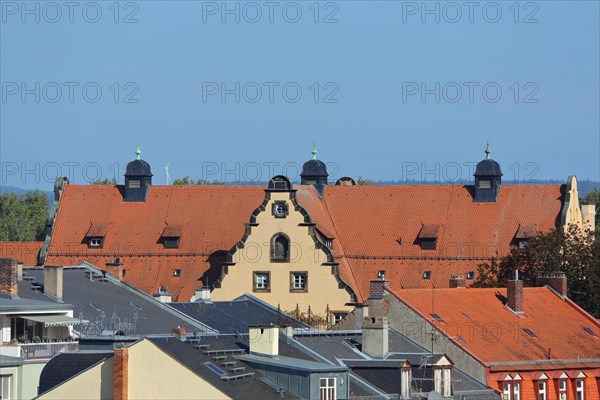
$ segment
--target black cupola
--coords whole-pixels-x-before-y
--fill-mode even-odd
[[[328,172],[325,163],[321,161],[316,159],[317,152],[316,147],[314,144],[312,152],[313,157],[312,159],[304,163],[301,175],[301,184],[312,185],[327,185]]]
[[[124,201],[131,202],[146,202],[147,194],[152,183],[152,175],[150,165],[140,157],[141,151],[138,146],[135,153],[136,153],[137,158],[127,164],[125,175]]]
[[[474,194],[474,202],[496,202],[501,184],[501,176],[503,175],[499,164],[490,158],[491,151],[488,144],[485,151],[486,155],[486,158],[478,163],[474,175],[475,179]]]

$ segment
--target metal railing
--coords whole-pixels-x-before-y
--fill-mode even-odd
[[[21,357],[25,360],[36,360],[49,359],[59,352],[73,351],[78,349],[78,342],[54,342],[50,343],[38,343],[20,344],[21,348]]]

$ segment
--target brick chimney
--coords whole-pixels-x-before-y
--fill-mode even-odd
[[[8,258],[0,258],[0,295],[9,296],[18,296],[18,262],[16,259]]]
[[[44,293],[55,299],[60,302],[62,302],[63,288],[63,267],[57,266],[44,266]]]
[[[108,273],[112,276],[120,280],[124,279],[123,278],[123,264],[118,256],[114,261],[108,262],[105,264],[107,273]]]
[[[455,274],[451,276],[449,283],[449,288],[465,288],[466,286],[466,281],[464,275],[456,274]]]
[[[567,295],[567,280],[566,275],[562,272],[542,272],[537,276],[536,282],[538,286],[549,286],[561,295],[561,296],[566,297]]]
[[[171,332],[177,336],[183,341],[185,341],[186,337],[186,332],[185,328],[178,326],[176,327],[171,329]]]
[[[385,287],[389,285],[389,280],[385,280],[385,272],[386,271],[382,270],[378,272],[378,279],[370,281],[370,294],[369,299],[379,299],[383,298]]]
[[[523,313],[523,281],[518,279],[518,271],[519,270],[515,271],[514,279],[507,282],[507,305],[513,312],[518,313]]]
[[[124,347],[114,349],[113,363],[113,400],[128,400],[128,349]]]
[[[362,350],[364,351],[373,357],[382,358],[388,354],[389,348],[389,325],[386,317],[364,317],[362,327]]]

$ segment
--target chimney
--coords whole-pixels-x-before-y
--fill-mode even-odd
[[[198,302],[211,303],[211,289],[212,288],[206,286],[202,287],[196,288],[194,297],[192,301],[193,302]]]
[[[44,266],[44,293],[48,295],[53,298],[59,302],[62,302],[63,288],[63,267],[57,266]]]
[[[362,350],[364,351],[373,357],[382,358],[388,354],[389,347],[388,340],[388,322],[386,317],[363,317],[362,334]]]
[[[278,356],[279,338],[279,326],[275,325],[253,325],[249,327],[249,339],[250,353],[261,354],[259,355]]]
[[[118,256],[114,261],[108,262],[106,264],[106,271],[112,276],[120,280],[122,280],[124,276],[123,275],[123,264]]]
[[[178,336],[180,340],[185,341],[186,339],[186,332],[185,328],[178,326],[176,327],[171,329],[171,332],[177,336]]]
[[[0,258],[0,296],[7,296],[9,297],[18,296],[18,262],[16,259],[8,258]]]
[[[518,269],[515,272],[514,280],[509,280],[507,283],[507,305],[513,312],[518,313],[523,313],[523,281],[518,279]]]
[[[368,305],[364,304],[357,304],[354,311],[355,315],[355,329],[357,329],[358,330],[362,328],[363,319],[369,316],[369,309]]]
[[[114,349],[113,363],[113,400],[128,400],[128,349],[124,347]]]
[[[596,222],[595,220],[596,206],[595,204],[581,204],[581,208],[583,227],[589,229],[594,230]]]
[[[167,289],[160,287],[158,291],[158,292],[153,294],[153,298],[161,302],[162,303],[168,303],[172,302],[172,295]]]
[[[543,272],[538,275],[536,280],[537,286],[549,286],[561,295],[561,296],[566,297],[567,295],[567,280],[566,275],[562,272]]]
[[[449,284],[449,288],[464,288],[466,287],[466,283],[464,275],[456,274],[455,274],[451,276]]]
[[[384,292],[385,287],[389,285],[389,280],[385,280],[385,270],[380,270],[378,273],[378,279],[370,281],[370,294],[369,299],[379,299],[383,298]]]

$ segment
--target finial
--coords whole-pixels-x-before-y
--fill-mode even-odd
[[[489,143],[488,141],[485,151],[486,155],[486,159],[490,159],[490,155],[491,151],[490,148]]]
[[[313,143],[313,147],[311,152],[312,154],[313,160],[316,160],[317,158],[317,151],[315,143]]]
[[[141,158],[141,151],[138,143],[135,153],[137,157],[137,160],[140,160]]]

